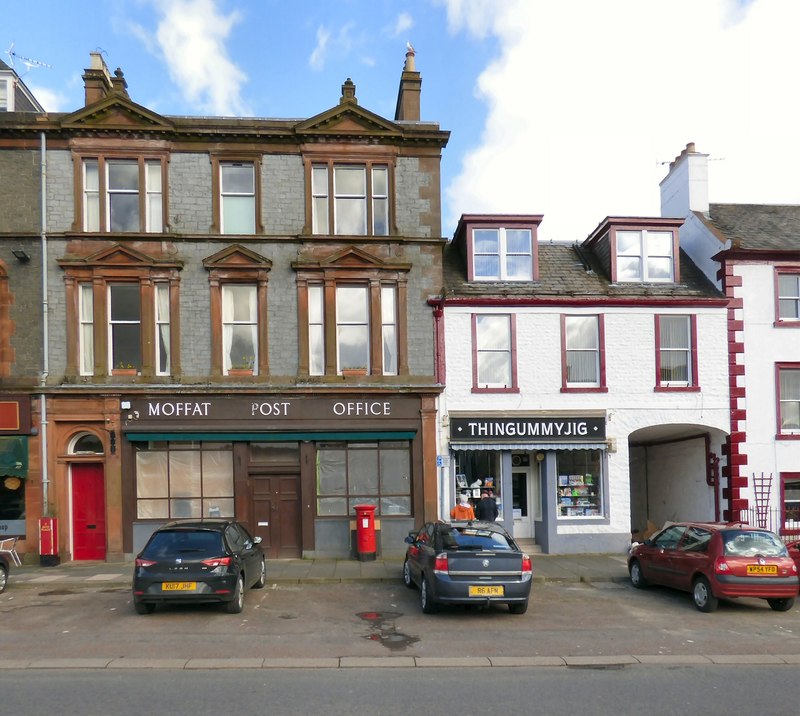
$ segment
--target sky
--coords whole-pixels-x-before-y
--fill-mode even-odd
[[[798,0],[345,0],[92,0],[0,0],[0,59],[14,67],[47,111],[74,111],[84,105],[82,75],[92,51],[101,51],[111,71],[122,68],[132,100],[162,114],[306,118],[337,105],[344,80],[352,78],[360,105],[392,120],[407,43],[412,43],[422,78],[421,117],[452,133],[442,159],[443,236],[452,237],[459,217],[466,213],[544,214],[539,240],[583,241],[606,216],[659,216],[659,185],[671,162],[690,141],[709,156],[709,197],[712,202],[800,204],[800,133],[796,130],[800,97],[793,82],[800,57]]]

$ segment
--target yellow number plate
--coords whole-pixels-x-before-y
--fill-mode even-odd
[[[504,596],[504,586],[495,586],[469,585],[469,596]]]
[[[162,582],[162,591],[196,591],[196,582]]]
[[[777,565],[747,565],[747,574],[760,575],[777,575],[778,571]]]

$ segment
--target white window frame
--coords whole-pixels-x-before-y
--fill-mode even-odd
[[[508,314],[474,314],[475,340],[474,352],[475,358],[475,387],[479,389],[510,389],[514,387],[513,342],[513,335],[512,316]],[[483,358],[499,355],[505,356],[504,364],[507,374],[507,380],[503,382],[486,380],[487,376],[481,373]],[[498,325],[502,320],[504,333],[501,344],[487,340],[487,335],[492,329],[489,323]]]
[[[399,358],[397,303],[397,285],[381,285],[381,327],[383,375],[397,375]]]
[[[674,237],[672,231],[649,230],[645,229],[637,230],[624,230],[618,229],[616,233],[616,279],[618,283],[634,283],[638,282],[659,283],[666,283],[673,282],[675,274],[674,259]],[[656,239],[660,234],[668,238],[669,252],[665,254],[650,250],[648,238]],[[669,263],[669,275],[665,277],[651,276],[651,261],[660,260]],[[639,267],[631,277],[622,277],[621,263],[623,259],[636,259]],[[623,239],[628,238],[632,239],[638,237],[637,246],[626,249],[622,248]]]
[[[791,272],[787,271],[778,273],[778,320],[786,322],[793,322],[800,321],[800,272]],[[782,286],[786,279],[791,279],[795,285],[790,292],[784,293],[784,289]],[[784,307],[790,303],[793,308],[793,315],[788,315],[784,311]]]
[[[89,283],[79,283],[78,288],[79,339],[79,374],[85,376],[94,375],[94,302],[93,284]]]
[[[368,284],[353,284],[341,283],[336,286],[336,337],[337,373],[341,374],[343,369],[364,368],[368,374],[371,368],[370,359],[371,326],[370,319],[370,293]],[[352,328],[361,329],[365,336],[363,343],[363,362],[359,359],[355,361],[344,361],[342,357],[342,333]],[[365,315],[354,320],[350,320],[343,316],[344,299],[347,292],[358,291],[362,298]]]
[[[259,357],[258,332],[258,285],[249,283],[230,283],[221,285],[222,311],[223,366],[224,373],[228,375],[231,369],[243,367],[252,369],[254,375],[258,374]],[[249,328],[253,350],[252,354],[248,353],[232,360],[234,330],[241,327]],[[245,318],[237,318],[230,312],[233,305],[233,300],[228,298],[233,288],[249,288],[248,296],[249,315]]]
[[[141,343],[143,326],[142,321],[140,290],[140,284],[136,282],[115,281],[107,283],[106,294],[108,316],[107,321],[109,372],[119,367],[124,369],[134,367],[139,373],[142,368]],[[121,286],[135,287],[137,292],[138,320],[116,319],[112,318],[112,301],[111,294],[113,289]],[[135,362],[123,360],[114,354],[114,329],[116,325],[121,327],[128,325],[139,325],[139,344],[137,352],[137,358]],[[116,365],[117,361],[121,365]]]
[[[240,234],[256,234],[256,170],[254,162],[236,161],[219,162],[220,210],[220,229],[223,234],[231,233]],[[247,225],[247,230],[231,232],[225,227],[226,205],[226,199],[249,199],[249,210],[248,214],[251,224]],[[226,169],[233,168],[241,169],[245,167],[249,168],[252,181],[252,189],[248,191],[235,191],[231,189],[226,190],[225,179]]]
[[[323,284],[308,284],[308,308],[309,371],[309,375],[324,375],[326,358],[325,349],[325,300]]]
[[[485,227],[474,227],[472,231],[472,272],[475,281],[533,281],[533,233],[531,229],[525,228]],[[523,232],[528,234],[528,248],[527,252],[510,251],[508,245],[508,232]],[[496,233],[497,239],[497,251],[478,251],[477,232]],[[509,270],[509,260],[515,257],[527,257],[529,261],[529,270],[525,276],[516,274],[512,275]],[[497,256],[498,271],[492,274],[480,273],[478,269],[478,260],[482,257],[494,257]]]
[[[11,77],[0,76],[0,112],[14,112],[14,84]],[[5,93],[1,92],[3,88],[5,88]]]
[[[600,321],[598,315],[566,315],[564,319],[565,373],[565,385],[570,388],[597,387],[601,386],[600,335]],[[594,359],[595,380],[591,381],[569,381],[570,354],[592,354]],[[580,346],[570,345],[570,323],[580,322],[585,323],[592,322],[594,330],[594,346]]]
[[[316,235],[324,235],[330,232],[330,217],[333,217],[333,235],[374,236],[388,236],[390,232],[390,204],[391,178],[388,164],[382,163],[353,163],[319,162],[311,164],[311,195],[312,233]],[[340,228],[340,206],[345,202],[358,202],[362,210],[363,218],[357,231],[345,233]],[[342,172],[356,172],[361,173],[363,190],[356,193],[347,193],[341,189],[336,175]],[[385,189],[380,189],[378,177],[383,177]]]
[[[782,435],[796,435],[800,434],[800,419],[798,419],[798,425],[790,427],[784,427],[784,406],[791,404],[795,406],[794,413],[800,416],[800,386],[799,384],[797,396],[784,397],[784,391],[782,387],[782,377],[784,373],[792,373],[797,374],[797,378],[800,385],[800,366],[796,367],[779,367],[778,372],[779,424],[779,433]]]
[[[692,334],[692,321],[690,315],[659,315],[659,385],[666,386],[680,387],[693,385]],[[661,376],[661,371],[665,365],[664,356],[677,353],[685,355],[686,375],[686,380],[664,380]],[[682,319],[686,342],[685,347],[678,347],[668,346],[665,341],[666,334],[665,329],[666,324],[676,319]]]

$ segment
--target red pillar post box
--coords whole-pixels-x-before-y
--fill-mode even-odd
[[[356,524],[357,546],[358,560],[365,561],[375,560],[377,551],[376,546],[376,536],[374,519],[375,505],[362,504],[353,506],[356,512]]]
[[[59,564],[58,547],[58,522],[56,518],[50,517],[42,517],[39,521],[39,544],[40,562],[41,566],[54,566]]]

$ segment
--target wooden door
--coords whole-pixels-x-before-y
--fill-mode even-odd
[[[103,464],[93,463],[73,464],[71,469],[72,475],[72,536],[74,560],[104,560],[106,556],[106,534],[104,472]]]
[[[262,546],[268,558],[295,558],[301,556],[301,526],[299,480],[299,474],[254,475],[250,474],[252,488],[253,524],[254,535],[262,537]]]

